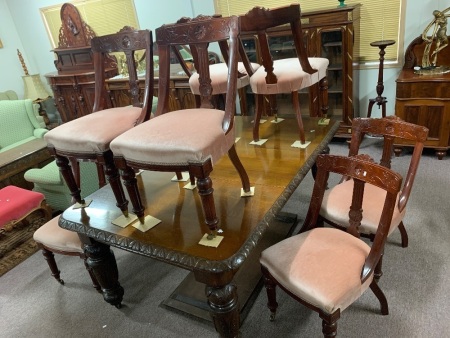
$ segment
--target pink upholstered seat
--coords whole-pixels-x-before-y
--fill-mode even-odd
[[[235,142],[234,128],[226,135],[221,125],[224,117],[224,111],[213,109],[198,108],[181,110],[161,115],[146,122],[119,136],[111,142],[111,149],[116,157],[123,157],[130,161],[135,161],[149,165],[154,164],[188,165],[195,163],[202,163],[210,159],[213,164],[226,153]],[[209,126],[200,132],[192,126],[201,125]]]
[[[234,120],[238,74],[238,55],[239,19],[235,16],[227,18],[200,16],[194,19],[183,18],[174,24],[161,26],[156,31],[156,41],[158,45],[159,67],[158,107],[154,117],[119,136],[111,142],[110,146],[133,205],[133,209],[141,224],[145,224],[144,206],[141,200],[134,173],[139,169],[157,171],[188,171],[191,185],[196,186],[201,197],[206,224],[212,236],[216,234],[219,222],[214,205],[212,182],[209,175],[214,165],[226,153],[238,172],[244,192],[250,193],[250,183],[246,172],[236,152],[235,145]],[[199,88],[200,104],[198,108],[169,111],[170,73],[170,50],[181,44],[188,45],[192,53],[201,85]],[[230,55],[227,66],[229,76],[226,77],[226,98],[224,110],[214,108],[212,97],[214,91],[212,87],[208,50],[209,45],[216,42],[222,43],[229,41]]]
[[[337,229],[327,228],[318,228],[289,238],[263,251],[260,262],[283,287],[310,304],[330,314],[338,310],[342,311],[359,298],[364,291],[368,288],[373,279],[373,274],[363,283],[361,283],[361,269],[370,251],[370,247],[359,239]]]
[[[320,212],[321,216],[330,221],[337,224],[348,226],[348,208],[351,203],[354,181],[348,180],[326,191],[324,197]],[[378,223],[381,217],[382,207],[386,194],[384,190],[372,185],[367,185],[364,192],[365,196],[362,207],[364,211],[364,221],[361,225],[361,232],[367,234],[376,234]],[[402,220],[406,212],[406,208],[400,211],[398,207],[398,196],[397,201],[388,235],[390,235],[398,226]]]
[[[48,222],[36,230],[33,235],[33,239],[38,243],[46,247],[50,250],[54,250],[58,252],[67,252],[74,253],[83,254],[82,244],[77,233],[72,231],[61,228],[58,224],[60,216],[56,216]]]
[[[292,58],[276,60],[273,62],[274,73],[277,78],[277,83],[273,84],[266,83],[266,78],[267,74],[264,67],[258,68],[251,78],[250,83],[252,90],[255,94],[270,94],[291,93],[311,86],[317,83],[326,76],[327,68],[329,64],[329,59],[316,57],[314,58],[307,58],[312,68],[318,72],[310,74],[304,71],[301,66],[298,58]]]
[[[54,148],[58,151],[76,153],[101,153],[109,150],[111,141],[124,132],[134,127],[141,113],[141,108],[130,106],[102,110],[63,124],[49,131],[44,137],[50,147]],[[107,123],[107,128],[104,124],[109,120],[115,123]]]
[[[212,94],[219,94],[226,93],[227,91],[228,68],[225,62],[216,64],[210,65],[210,71],[213,89]],[[250,78],[247,72],[243,63],[239,61],[238,66],[238,70],[243,76],[238,77],[237,84],[237,90],[250,84]],[[200,94],[198,76],[198,72],[194,72],[189,79],[190,88],[193,94],[198,95]],[[255,72],[260,66],[260,65],[256,63],[251,63],[251,66]]]
[[[33,235],[33,238],[41,249],[42,253],[46,260],[53,276],[60,284],[64,284],[64,282],[60,277],[60,273],[53,254],[56,253],[71,256],[78,256],[82,259],[89,274],[95,289],[100,292],[101,290],[100,286],[92,270],[87,263],[87,257],[84,253],[83,245],[77,233],[61,228],[58,223],[60,218],[60,215],[55,217],[37,229]]]
[[[95,72],[95,95],[93,112],[89,114],[67,122],[48,132],[45,139],[47,141],[50,152],[55,156],[57,164],[65,180],[73,198],[83,207],[87,205],[81,195],[79,168],[78,161],[83,160],[96,162],[98,169],[100,187],[106,184],[105,175],[116,199],[116,204],[126,217],[128,213],[128,203],[121,184],[118,171],[114,164],[113,155],[110,149],[110,143],[115,137],[149,119],[151,113],[154,77],[153,60],[153,40],[151,30],[136,30],[127,26],[117,33],[98,37],[93,37],[91,43]],[[105,86],[105,72],[107,68],[117,67],[116,59],[111,59],[110,53],[118,53],[125,54],[127,68],[130,99],[130,105],[125,107],[112,107],[112,103]],[[135,57],[138,53],[144,54],[146,67],[144,79],[138,79]]]
[[[278,305],[276,299],[276,285],[280,287],[296,300],[318,313],[322,319],[322,331],[325,337],[335,337],[337,332],[337,322],[342,312],[354,302],[370,287],[380,302],[382,315],[388,315],[388,306],[386,298],[375,280],[375,271],[381,258],[402,180],[400,175],[389,169],[370,161],[368,157],[351,157],[328,155],[319,155],[316,161],[317,171],[312,197],[306,218],[300,233],[284,240],[264,250],[261,255],[260,259],[268,300],[268,306],[271,312],[271,320],[275,320],[275,315]],[[351,192],[352,200],[350,205],[346,205],[346,217],[345,222],[349,225],[345,232],[339,229],[318,227],[319,214],[330,173],[346,176],[354,180]],[[371,246],[360,238],[361,225],[367,217],[373,217],[372,213],[364,208],[364,200],[369,198],[363,191],[374,188],[384,191],[376,201],[369,200],[368,203],[378,202],[382,211],[378,216],[374,240]]]

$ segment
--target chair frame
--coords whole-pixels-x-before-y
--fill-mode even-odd
[[[387,238],[387,234],[395,207],[396,198],[401,186],[402,178],[398,173],[372,162],[369,156],[361,155],[349,157],[321,154],[316,161],[318,169],[310,205],[304,224],[300,232],[306,232],[320,226],[319,214],[330,172],[353,178],[355,182],[352,201],[349,214],[350,226],[346,231],[351,235],[359,238],[359,226],[363,217],[362,203],[364,194],[364,187],[367,182],[386,190],[386,197],[378,229],[369,253],[361,270],[361,285],[375,272],[378,262],[382,256],[384,246]],[[325,337],[335,337],[337,330],[337,321],[340,317],[340,308],[332,313],[328,313],[300,298],[278,283],[265,267],[261,266],[268,298],[268,307],[271,311],[270,320],[274,320],[278,304],[276,300],[276,289],[277,285],[292,297],[305,306],[317,312],[322,320],[322,331]],[[374,278],[371,283],[370,288],[380,302],[381,314],[386,316],[389,312],[387,299]]]
[[[244,15],[241,15],[241,29],[244,35],[255,35],[257,39],[257,47],[260,54],[260,61],[266,72],[266,84],[277,84],[277,78],[274,72],[274,62],[270,50],[267,30],[271,28],[288,24],[290,25],[297,55],[301,66],[305,73],[312,74],[318,71],[313,69],[308,59],[306,47],[303,42],[303,36],[301,22],[301,11],[299,3],[277,8],[269,9],[257,6],[252,9]],[[318,106],[312,107],[318,116],[326,116],[328,111],[328,81],[326,76],[317,83],[312,86],[319,86],[319,98]],[[256,94],[256,105],[253,132],[253,137],[254,141],[259,141],[259,126],[264,106],[264,94]],[[305,144],[305,136],[299,102],[298,93],[292,92],[292,100],[298,124],[301,143]],[[275,101],[273,95],[269,95],[269,101],[271,106],[271,110],[276,112]]]
[[[101,294],[101,287],[96,278],[92,270],[89,266],[87,262],[87,256],[83,253],[63,251],[53,249],[46,246],[41,243],[37,243],[38,247],[40,248],[43,255],[48,264],[51,271],[51,275],[62,285],[66,284],[60,277],[60,271],[58,267],[54,257],[54,253],[60,254],[68,256],[77,256],[83,259],[85,267],[88,272],[92,282],[94,288]]]
[[[137,125],[149,119],[151,111],[154,85],[153,52],[153,39],[151,30],[137,30],[126,25],[118,33],[91,38],[91,47],[93,54],[95,74],[95,95],[93,113],[104,110],[109,108],[111,100],[105,86],[105,68],[112,66],[106,63],[111,52],[121,52],[125,53],[129,76],[131,102],[134,107],[141,107],[141,114],[134,124]],[[110,184],[116,199],[117,205],[126,217],[128,213],[128,202],[125,196],[118,171],[114,163],[113,155],[111,150],[99,153],[77,153],[61,151],[49,145],[50,153],[54,156],[61,173],[67,184],[74,200],[81,205],[85,205],[85,200],[81,197],[79,165],[77,161],[84,160],[97,162],[99,178],[99,188],[105,185],[104,174]],[[146,63],[145,86],[142,92],[139,88],[139,81],[134,56],[136,50],[144,50]],[[142,104],[140,98],[143,93]]]
[[[428,129],[425,127],[406,122],[395,116],[390,116],[383,118],[354,118],[352,122],[352,135],[350,143],[349,156],[354,156],[358,155],[361,143],[366,134],[382,136],[384,140],[382,156],[379,163],[386,168],[391,168],[391,160],[393,156],[393,146],[396,139],[402,139],[414,142],[414,148],[409,167],[405,178],[404,183],[399,195],[398,204],[399,211],[402,212],[405,208],[409,199],[418,168],[425,141],[427,140],[428,133]],[[401,243],[402,247],[408,247],[408,234],[402,221],[398,227],[401,234]],[[321,217],[322,220],[336,228],[346,229],[340,225]],[[363,236],[373,240],[374,234],[361,234]],[[349,178],[343,177],[343,181]]]
[[[234,122],[237,80],[238,51],[239,45],[240,22],[238,17],[234,16],[226,18],[204,16],[202,15],[192,19],[183,18],[180,22],[173,24],[166,24],[156,29],[156,42],[158,46],[159,62],[159,74],[158,105],[155,114],[155,118],[163,114],[169,113],[170,79],[170,52],[173,45],[188,45],[193,55],[201,86],[200,108],[214,108],[212,101],[212,89],[209,71],[208,52],[208,44],[226,39],[229,43],[229,79],[227,85],[227,91],[222,128],[226,135],[232,130]],[[210,158],[202,163],[195,162],[187,165],[181,164],[147,164],[125,159],[121,156],[115,155],[115,164],[119,169],[133,206],[133,212],[137,215],[140,222],[144,223],[144,208],[139,194],[135,173],[136,169],[166,172],[179,172],[188,171],[192,185],[197,181],[198,192],[201,197],[206,224],[214,235],[219,223],[214,203],[212,183],[210,176],[213,166]],[[234,144],[228,151],[228,155],[239,174],[245,192],[250,192],[250,184],[248,176],[237,154]]]

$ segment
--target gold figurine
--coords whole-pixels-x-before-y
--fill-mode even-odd
[[[426,46],[424,50],[422,61],[422,68],[424,69],[437,67],[437,56],[439,52],[443,49],[448,46],[447,29],[447,19],[450,15],[450,14],[445,14],[450,10],[450,6],[443,11],[435,10],[433,12],[434,19],[430,22],[423,32],[422,35],[422,39],[426,42]],[[430,51],[432,47],[434,40],[435,42],[435,47],[434,51],[430,55]],[[433,27],[431,36],[428,36],[428,31]]]

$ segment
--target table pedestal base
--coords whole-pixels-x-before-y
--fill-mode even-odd
[[[272,223],[248,258],[247,258],[234,277],[234,281],[237,287],[237,293],[239,302],[240,322],[242,323],[249,311],[260,291],[263,285],[259,261],[260,253],[266,248],[280,241],[290,235],[297,224],[297,215],[289,213],[280,213],[276,221]],[[195,280],[194,273],[191,272],[165,301],[161,305],[166,308],[183,312],[205,320],[212,321],[211,312],[205,293],[205,284],[199,282]]]

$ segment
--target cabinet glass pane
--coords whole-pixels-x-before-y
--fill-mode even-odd
[[[342,43],[343,39],[341,30],[334,31],[321,32],[321,56],[328,59],[330,63],[327,72],[329,100],[329,107],[328,116],[338,117],[342,116],[343,106],[342,107],[343,87],[343,64]]]

